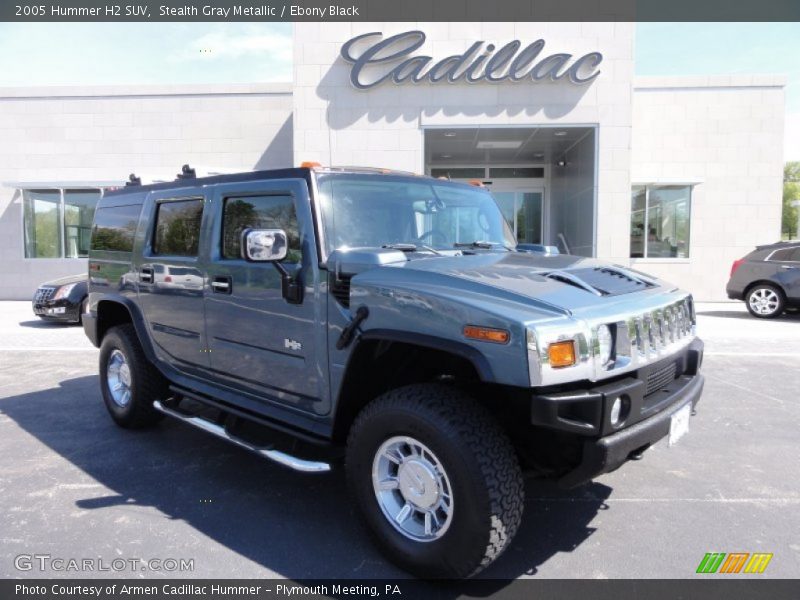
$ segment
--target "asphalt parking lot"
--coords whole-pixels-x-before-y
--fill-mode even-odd
[[[132,432],[116,428],[104,412],[97,380],[97,354],[79,327],[46,324],[34,319],[27,302],[0,302],[0,577],[78,576],[52,570],[18,571],[14,558],[25,553],[82,559],[194,559],[194,571],[168,575],[209,578],[404,577],[374,550],[347,495],[341,474],[311,476],[293,473],[181,424],[165,421],[152,431]],[[800,566],[800,313],[766,323],[749,317],[741,304],[710,304],[698,306],[698,329],[706,344],[706,389],[688,435],[671,449],[662,441],[637,461],[586,486],[567,492],[534,481],[528,482],[525,521],[510,550],[482,576],[490,578],[690,578],[706,552],[766,552],[775,554],[765,573],[748,577],[798,577]],[[122,571],[119,576],[157,575]]]

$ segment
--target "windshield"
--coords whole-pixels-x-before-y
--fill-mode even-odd
[[[486,242],[508,247],[515,246],[514,236],[491,195],[484,190],[461,185],[438,183],[425,179],[384,175],[329,174],[320,176],[318,180],[319,199],[324,224],[327,253],[346,247],[378,247],[395,244],[410,244],[437,249],[452,249],[458,245]]]

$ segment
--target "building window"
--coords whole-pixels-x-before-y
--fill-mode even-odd
[[[96,206],[101,194],[100,189],[69,188],[71,189],[23,190],[23,223],[26,258],[83,258],[88,256],[91,226]]]
[[[545,172],[543,167],[494,167],[489,169],[489,178],[544,178]]]
[[[692,186],[686,185],[642,185],[632,187],[631,238],[630,253],[631,258],[688,258],[690,254],[690,223]]]

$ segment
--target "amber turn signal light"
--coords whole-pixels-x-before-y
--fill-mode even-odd
[[[464,327],[463,333],[466,338],[496,343],[505,344],[510,340],[510,333],[505,330],[483,327],[469,325]]]
[[[568,340],[553,343],[549,345],[548,352],[549,362],[552,368],[562,368],[571,366],[576,363],[576,357],[574,341]]]
[[[314,161],[304,161],[300,163],[300,168],[314,168],[321,167],[321,163]]]

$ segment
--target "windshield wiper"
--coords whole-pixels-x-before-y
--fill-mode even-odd
[[[427,245],[410,243],[392,243],[390,244],[385,244],[381,246],[381,248],[398,250],[402,252],[415,252],[421,249],[440,256],[441,253],[435,249]]]
[[[509,251],[513,250],[501,243],[478,240],[470,242],[457,242],[453,244],[454,248],[463,248],[486,249],[492,249],[497,246],[501,247]]]

